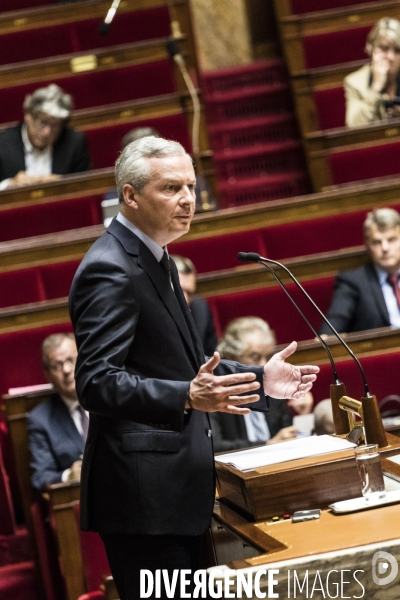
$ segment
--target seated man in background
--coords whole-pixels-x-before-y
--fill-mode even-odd
[[[334,433],[334,425],[333,418],[332,403],[330,398],[321,401],[315,406],[314,413],[314,431],[315,435],[319,435],[330,434]]]
[[[195,297],[197,280],[197,271],[192,261],[188,258],[177,255],[171,255],[176,265],[178,272],[180,284],[186,300],[190,308],[193,318],[198,330],[203,346],[204,351],[206,356],[212,356],[217,346],[217,338],[212,313],[209,305],[206,300],[201,297]]]
[[[292,424],[292,413],[286,403],[269,397],[269,413],[263,413],[253,411],[249,414],[241,415],[214,412],[209,414],[213,435],[214,452],[220,452],[267,444],[271,444],[296,438],[297,430]],[[274,333],[266,322],[257,317],[244,317],[233,320],[227,327],[223,337],[218,345],[217,350],[222,358],[241,362],[242,364],[261,365],[265,364],[273,354],[276,342]]]
[[[64,481],[76,481],[80,479],[81,464],[88,427],[89,420],[87,414],[80,406],[76,395],[74,371],[77,354],[75,339],[73,334],[62,334],[52,334],[45,339],[42,345],[42,358],[44,370],[48,381],[54,386],[55,394],[32,410],[28,416],[29,447],[31,456],[32,478],[32,485],[41,492],[49,484]]]
[[[287,401],[288,406],[290,406],[295,415],[302,415],[309,414],[313,412],[313,408],[314,402],[313,395],[311,392],[307,392],[301,399],[291,399]]]
[[[351,127],[361,126],[388,118],[400,116],[400,21],[390,18],[382,18],[375,25],[368,36],[365,50],[371,58],[371,62],[350,74],[344,80],[344,85],[346,100],[346,126]]]
[[[333,326],[339,333],[359,331],[389,326],[400,327],[400,298],[399,281],[400,259],[400,215],[396,210],[388,208],[381,208],[368,213],[363,229],[366,248],[369,256],[369,262],[363,266],[356,269],[339,273],[335,281],[333,298],[327,316]],[[326,335],[332,334],[331,330],[325,322],[319,332]]]
[[[0,190],[46,182],[58,179],[60,175],[70,174],[90,170],[90,160],[86,138],[84,134],[67,126],[73,109],[73,98],[54,83],[44,88],[40,88],[25,97],[23,106],[24,112],[24,122],[0,132]]]

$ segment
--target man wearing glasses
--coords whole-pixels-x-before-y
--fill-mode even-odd
[[[90,159],[86,139],[83,133],[76,131],[68,126],[73,107],[73,98],[54,83],[46,87],[38,89],[25,97],[23,108],[24,112],[24,122],[3,131],[0,135],[0,191],[6,189],[50,181],[56,179],[63,175],[90,170]]]
[[[75,339],[73,334],[62,334],[52,334],[45,339],[42,345],[42,361],[47,380],[53,385],[55,393],[48,399],[33,409],[28,416],[29,445],[31,457],[32,477],[32,484],[38,491],[43,491],[47,484],[65,481],[75,481],[80,479],[81,460],[87,435],[89,419],[86,412],[80,406],[76,395],[74,371],[77,354]]]

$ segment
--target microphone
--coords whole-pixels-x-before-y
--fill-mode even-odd
[[[205,211],[212,208],[209,199],[209,195],[205,186],[203,169],[201,159],[199,144],[199,134],[201,109],[197,91],[188,72],[183,55],[180,51],[177,39],[171,38],[166,43],[166,47],[169,57],[173,59],[180,71],[191,97],[193,105],[192,143],[193,153],[196,160],[197,171],[199,175],[197,181],[200,191],[201,209]]]
[[[387,440],[380,415],[376,396],[370,394],[364,371],[358,359],[340,335],[325,316],[303,287],[286,266],[279,262],[274,260],[262,257],[257,253],[251,252],[247,253],[239,252],[237,256],[238,260],[245,262],[256,262],[261,264],[270,271],[279,283],[279,280],[274,271],[267,263],[269,262],[283,268],[285,271],[318,313],[328,325],[332,331],[356,363],[360,371],[363,380],[364,388],[364,395],[362,398],[364,418],[365,442],[372,443],[376,443],[381,447],[387,446]],[[342,396],[346,396],[346,392],[344,384],[338,381],[336,376],[336,382],[330,386],[332,406],[335,429],[336,434],[349,434],[349,424],[343,411],[339,406],[339,400]],[[303,318],[308,322],[301,310],[298,309]],[[285,289],[287,295],[291,298],[289,292]],[[318,334],[317,336],[322,344],[322,340]],[[314,327],[310,329],[315,333]],[[327,345],[323,343],[325,350]],[[284,287],[283,282],[280,287]],[[297,308],[297,304],[293,301]]]
[[[100,26],[99,31],[100,35],[105,35],[109,33],[111,26],[111,24],[113,20],[120,3],[121,0],[113,0],[112,4],[103,22]]]

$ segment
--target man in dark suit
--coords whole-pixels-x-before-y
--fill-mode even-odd
[[[88,418],[80,406],[77,397],[75,387],[74,369],[77,353],[76,344],[73,334],[53,334],[45,339],[42,345],[42,357],[43,365],[48,381],[54,386],[55,394],[32,410],[28,416],[29,447],[31,456],[32,478],[33,486],[39,491],[43,491],[48,484],[64,481],[75,481],[80,479],[81,465],[88,425]]]
[[[85,135],[67,126],[73,107],[72,97],[64,92],[56,84],[52,84],[47,87],[38,89],[26,97],[24,103],[24,123],[7,129],[0,133],[0,190],[54,180],[63,175],[90,170],[90,159]]]
[[[195,176],[191,158],[178,143],[150,136],[127,145],[116,162],[116,178],[121,210],[104,235],[96,241],[83,260],[75,276],[70,293],[70,312],[77,340],[78,356],[75,375],[79,400],[90,413],[90,426],[83,462],[81,484],[81,515],[83,528],[98,531],[104,541],[110,565],[121,600],[140,598],[140,569],[197,569],[200,537],[209,527],[214,501],[214,471],[212,441],[208,413],[217,410],[241,414],[249,412],[243,405],[251,404],[260,410],[267,410],[264,393],[278,397],[301,396],[312,386],[318,367],[292,367],[284,361],[295,349],[295,343],[271,359],[266,367],[247,367],[227,361],[221,363],[217,352],[206,364],[200,340],[179,283],[176,267],[167,254],[166,245],[188,232],[195,208]]]
[[[210,306],[206,300],[200,296],[195,297],[197,282],[197,271],[192,261],[188,258],[177,255],[173,255],[172,257],[176,265],[178,272],[180,284],[186,300],[190,308],[192,316],[197,328],[203,347],[206,356],[211,356],[215,350],[217,345],[217,337],[213,317]]]
[[[339,273],[335,281],[334,294],[327,316],[336,330],[340,332],[353,332],[389,326],[400,327],[400,295],[399,282],[400,260],[400,215],[396,210],[388,208],[380,208],[369,213],[364,223],[364,235],[366,248],[370,259],[368,263],[357,269]],[[333,333],[325,322],[319,332],[326,335]]]
[[[284,401],[269,397],[269,411],[265,413],[253,411],[246,415],[238,415],[216,412],[210,414],[214,448],[215,452],[220,452],[274,443],[296,438],[297,431],[293,424],[293,413]],[[264,320],[257,317],[250,317],[237,318],[229,323],[217,348],[221,358],[238,361],[243,364],[263,365],[270,359],[273,354],[276,343],[275,334]]]

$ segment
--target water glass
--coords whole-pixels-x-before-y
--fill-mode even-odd
[[[384,481],[380,457],[377,444],[370,444],[355,448],[355,455],[357,467],[362,485],[362,493],[366,501],[372,503],[378,501],[386,496]]]

